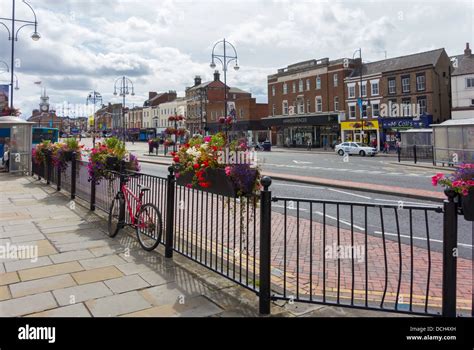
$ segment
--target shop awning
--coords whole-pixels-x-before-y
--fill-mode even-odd
[[[282,116],[262,118],[261,122],[265,127],[278,126],[301,126],[324,125],[329,125],[338,124],[338,114],[329,114],[324,114],[301,115],[287,116]]]

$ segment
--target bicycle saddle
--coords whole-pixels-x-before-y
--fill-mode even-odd
[[[139,187],[140,191],[150,191],[150,188],[140,184],[138,184],[138,189]]]

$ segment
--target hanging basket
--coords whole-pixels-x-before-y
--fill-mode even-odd
[[[211,182],[211,186],[207,188],[198,187],[199,190],[206,192],[229,197],[236,198],[237,196],[237,192],[234,184],[230,177],[226,175],[224,169],[219,169],[207,168],[204,175],[206,181]],[[188,172],[180,175],[176,180],[177,185],[185,186],[192,183],[194,172]]]
[[[120,162],[118,158],[119,157],[109,156],[107,157],[106,158],[106,169],[112,171],[120,171]]]
[[[474,189],[471,189],[468,194],[467,196],[460,196],[462,205],[462,210],[465,220],[470,221],[474,221]]]

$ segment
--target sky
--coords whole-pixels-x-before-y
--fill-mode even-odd
[[[258,102],[267,102],[267,76],[290,64],[311,59],[352,57],[357,48],[362,47],[363,60],[368,62],[444,47],[450,56],[463,53],[466,41],[474,44],[474,1],[430,1],[274,0],[29,0],[37,15],[41,39],[36,42],[30,39],[34,27],[25,27],[19,33],[15,51],[16,69],[20,90],[15,91],[14,105],[20,108],[24,117],[30,116],[32,109],[38,108],[41,87],[33,83],[39,80],[47,90],[52,106],[67,105],[73,110],[84,103],[89,92],[95,90],[101,93],[105,102],[120,102],[119,98],[113,96],[115,79],[125,75],[133,81],[136,95],[127,97],[127,106],[143,105],[150,91],[176,90],[179,96],[184,96],[185,87],[193,85],[195,75],[200,75],[204,81],[212,79],[213,71],[209,66],[213,44],[224,38],[232,43],[237,51],[240,71],[228,71],[228,84],[251,92]],[[7,30],[0,24],[0,59],[9,63],[11,59],[11,48]],[[16,0],[17,18],[31,21],[33,14],[21,0]],[[12,0],[0,0],[0,17],[11,17]],[[0,83],[9,83],[9,74],[0,72]]]

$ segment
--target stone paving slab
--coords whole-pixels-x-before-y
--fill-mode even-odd
[[[78,284],[84,284],[116,278],[123,276],[122,272],[114,266],[108,266],[100,268],[93,269],[81,272],[73,273],[72,276]]]
[[[12,299],[0,302],[0,317],[16,317],[25,315],[46,310],[56,308],[57,304],[53,296],[49,291],[45,293],[37,294],[19,298]]]
[[[51,265],[43,267],[36,268],[19,271],[18,273],[22,281],[26,281],[59,275],[61,275],[79,271],[83,270],[83,268],[76,260],[71,262],[63,263]]]
[[[79,303],[84,301],[91,300],[104,297],[113,295],[112,291],[102,282],[93,283],[57,290],[53,291],[54,296],[60,305],[68,305],[74,303]]]
[[[70,275],[62,275],[60,276],[56,276],[50,277],[29,281],[16,283],[9,286],[13,297],[17,298],[28,295],[37,294],[48,291],[65,288],[72,286],[76,284]]]
[[[88,301],[86,305],[94,317],[109,317],[116,316],[150,308],[151,304],[136,291],[134,291],[125,293],[102,298]]]
[[[61,307],[47,311],[31,314],[25,317],[91,317],[91,315],[85,306],[81,303],[77,304]]]

